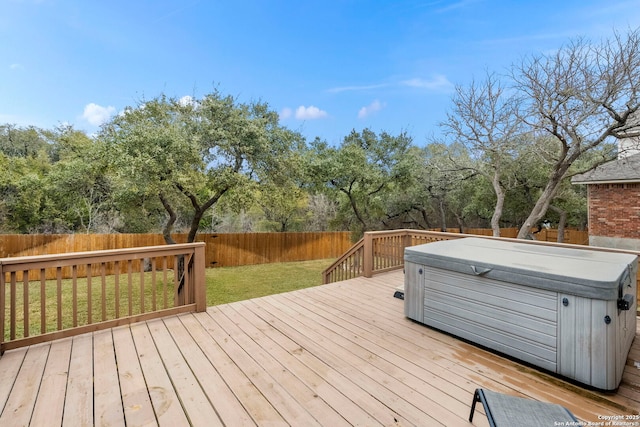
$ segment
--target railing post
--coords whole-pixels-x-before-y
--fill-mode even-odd
[[[5,325],[6,301],[5,274],[2,263],[0,261],[0,357],[4,354]]]
[[[369,232],[365,232],[363,240],[363,274],[365,278],[371,278],[373,275],[373,266],[374,262],[373,255],[373,235]]]
[[[202,312],[206,311],[206,291],[205,258],[205,242],[195,247],[194,262],[194,270],[192,274],[192,279],[194,286],[193,293],[194,293],[196,308],[196,312]]]
[[[408,247],[412,246],[412,235],[410,230],[405,230],[405,233],[403,237],[403,246],[402,261],[404,264],[404,250]]]

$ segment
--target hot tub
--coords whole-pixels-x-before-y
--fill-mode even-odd
[[[464,238],[405,248],[405,315],[409,318],[593,387],[610,391],[618,387],[636,330],[636,289],[637,259],[635,255],[580,249],[574,249],[478,238]]]

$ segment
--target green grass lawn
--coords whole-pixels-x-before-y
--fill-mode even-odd
[[[322,284],[321,272],[332,263],[332,259],[281,263],[264,264],[248,266],[215,268],[206,270],[207,294],[207,306],[222,304],[242,300],[300,289]]]

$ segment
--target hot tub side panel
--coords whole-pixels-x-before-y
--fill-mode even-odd
[[[581,382],[603,390],[614,390],[620,383],[631,345],[635,335],[637,318],[634,310],[618,310],[617,300],[598,300],[560,293],[558,297],[558,321],[560,326],[558,334],[558,373]],[[629,265],[631,281],[622,289],[622,293],[635,295],[636,289],[637,261]]]
[[[522,360],[555,372],[557,367],[557,294],[549,291],[431,267],[422,266],[424,276],[424,302],[423,323]]]
[[[601,389],[613,389],[617,387],[618,383],[616,376],[616,338],[617,330],[615,325],[605,325],[605,316],[612,316],[616,307],[616,301],[595,300],[566,294],[559,294],[558,302],[559,310],[559,322],[562,326],[559,331],[558,338],[558,373],[565,376]],[[613,318],[611,323],[617,323],[617,319]],[[563,301],[568,301],[567,306],[563,305]]]
[[[404,306],[405,316],[416,321],[423,323],[424,319],[424,283],[423,268],[421,265],[409,262],[405,262],[404,291]]]

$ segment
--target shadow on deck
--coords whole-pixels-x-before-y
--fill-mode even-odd
[[[564,405],[583,421],[600,422],[602,417],[638,414],[640,407],[640,332],[636,336],[621,384],[615,394],[589,390],[479,348],[404,318],[403,302],[392,297],[394,288],[403,283],[402,271],[380,274],[371,279],[359,278],[278,295],[212,307],[205,312],[172,316],[6,352],[0,360],[0,425],[161,425],[174,426],[253,425],[338,426],[342,425],[443,426],[469,425],[467,417],[475,388],[479,387]],[[486,417],[477,414],[473,425],[487,426]]]

